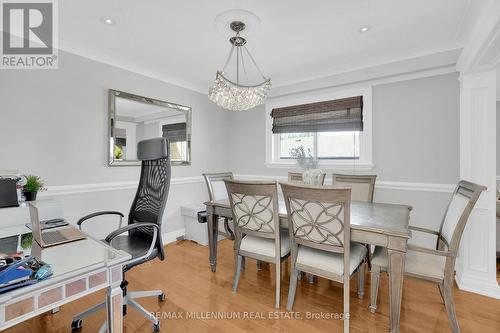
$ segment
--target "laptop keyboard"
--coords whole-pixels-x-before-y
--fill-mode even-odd
[[[54,231],[52,232],[46,232],[42,233],[42,237],[43,241],[47,244],[52,244],[65,241],[69,239],[63,235],[59,232],[58,231]]]

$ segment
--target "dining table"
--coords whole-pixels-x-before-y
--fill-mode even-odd
[[[373,203],[352,201],[350,212],[350,225],[351,241],[380,246],[387,249],[389,286],[390,314],[390,333],[400,333],[400,319],[404,273],[405,258],[407,250],[407,243],[411,236],[409,225],[410,214],[412,207],[408,205],[381,203]],[[231,206],[228,199],[220,199],[206,202],[209,254],[210,267],[212,272],[216,272],[217,262],[217,244],[219,229],[219,217],[232,218]],[[279,216],[281,229],[288,230],[288,218],[284,199],[279,198]]]

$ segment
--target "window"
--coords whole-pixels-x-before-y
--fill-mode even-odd
[[[320,95],[312,96],[315,92],[293,96],[286,96],[272,100],[266,104],[266,166],[272,168],[294,168],[296,164],[291,155],[291,149],[301,146],[319,162],[319,167],[325,170],[339,168],[345,170],[349,169],[368,170],[372,169],[372,144],[371,87],[354,89],[341,94],[333,90],[325,91]],[[357,108],[358,102],[355,98],[361,98],[361,108]]]
[[[359,160],[360,156],[360,131],[347,131],[345,132],[330,132],[308,133],[285,133],[279,134],[279,159],[291,159],[291,149],[303,146],[306,152],[310,152],[313,157],[320,160],[348,160],[352,159]]]

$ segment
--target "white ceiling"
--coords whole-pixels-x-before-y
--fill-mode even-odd
[[[271,77],[275,87],[352,70],[456,48],[463,46],[461,28],[471,0],[272,0],[235,1],[225,0],[210,1],[204,0],[176,1],[154,0],[145,1],[123,0],[86,0],[82,1],[59,1],[59,7],[61,48],[81,55],[135,71],[205,93],[214,79],[216,70],[221,68],[228,54],[230,45],[227,40],[216,28],[214,21],[217,15],[227,10],[237,8],[248,10],[257,15],[262,23],[248,34],[248,47],[265,74]],[[107,26],[99,19],[104,16],[111,16],[117,23],[113,26]],[[368,32],[361,34],[357,29],[365,24],[373,28]]]

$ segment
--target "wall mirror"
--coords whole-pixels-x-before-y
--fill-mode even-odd
[[[108,163],[110,166],[141,165],[137,158],[137,143],[142,140],[160,137],[168,138],[170,145],[171,165],[190,165],[191,161],[190,151],[191,143],[191,111],[190,107],[114,90],[109,90],[109,159]]]

